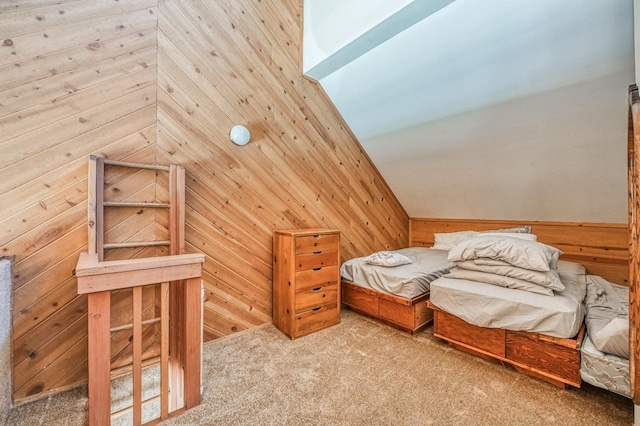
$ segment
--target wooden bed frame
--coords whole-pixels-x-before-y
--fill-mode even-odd
[[[475,326],[437,308],[427,301],[427,306],[434,309],[434,335],[446,341],[453,347],[478,356],[513,366],[518,371],[564,388],[569,386],[580,387],[580,350],[585,331],[584,323],[577,336],[569,339],[556,338],[536,333]],[[629,275],[628,224],[605,224],[550,222],[474,221],[435,219],[411,219],[410,235],[412,245],[432,246],[434,232],[452,232],[462,230],[482,230],[506,228],[531,224],[533,233],[538,236],[538,241],[557,247],[564,252],[562,259],[582,263],[590,274],[595,274],[618,284],[627,285]]]
[[[543,380],[564,388],[568,386],[580,387],[580,350],[584,334],[584,325],[576,337],[568,339],[556,338],[536,333],[485,328],[472,325],[429,304],[429,292],[413,299],[407,299],[379,292],[342,281],[342,302],[354,311],[379,320],[412,334],[434,320],[434,336],[447,341],[453,347],[486,359],[510,365],[520,372]],[[538,241],[557,247],[564,252],[562,259],[582,263],[590,274],[599,275],[612,282],[628,286],[629,269],[628,224],[605,224],[562,222],[472,220],[415,218],[410,220],[410,246],[432,247],[435,233],[474,230],[478,231],[516,227],[526,225],[532,226],[532,232],[538,236]]]
[[[341,287],[342,303],[357,313],[379,320],[394,327],[412,334],[432,322],[433,318],[433,311],[427,307],[426,303],[429,298],[429,292],[411,299],[407,299],[356,285],[342,280]]]
[[[507,330],[499,328],[489,328],[479,327],[468,323],[451,314],[437,308],[429,301],[426,305],[434,310],[434,336],[442,339],[455,348],[490,361],[495,361],[510,365],[523,374],[538,378],[562,388],[566,388],[570,385],[579,388],[581,383],[580,370],[580,351],[585,331],[584,323],[576,337],[572,338],[557,338],[537,333]]]

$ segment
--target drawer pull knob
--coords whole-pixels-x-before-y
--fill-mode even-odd
[[[315,287],[317,288],[313,288],[312,291],[317,292],[321,290],[323,288],[321,287]]]
[[[318,268],[313,268],[313,271],[318,271],[322,269],[322,267],[316,267]]]
[[[318,307],[311,309],[314,311],[318,311],[322,309],[322,307]]]

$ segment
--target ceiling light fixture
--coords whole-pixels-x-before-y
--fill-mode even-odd
[[[241,125],[236,125],[231,128],[230,134],[230,140],[237,145],[242,146],[247,144],[250,140],[250,132],[245,126]]]

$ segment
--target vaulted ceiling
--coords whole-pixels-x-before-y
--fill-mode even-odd
[[[305,73],[318,80],[411,216],[471,217],[480,218],[617,222],[626,221],[626,90],[633,81],[633,0],[454,0],[422,0],[390,2],[354,0],[305,0]]]

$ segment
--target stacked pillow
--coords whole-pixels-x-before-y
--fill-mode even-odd
[[[531,226],[521,226],[519,227],[485,231],[464,231],[445,233],[434,233],[434,244],[432,248],[443,250],[450,250],[463,240],[481,234],[494,233],[505,234],[510,233],[527,234],[531,234]]]
[[[464,237],[457,235],[460,239],[449,251],[448,260],[455,263],[456,267],[445,277],[475,281],[552,296],[556,292],[565,290],[557,271],[557,265],[558,259],[562,252],[556,248],[536,241],[536,236],[532,234],[507,232],[498,233],[492,232],[483,232]]]

